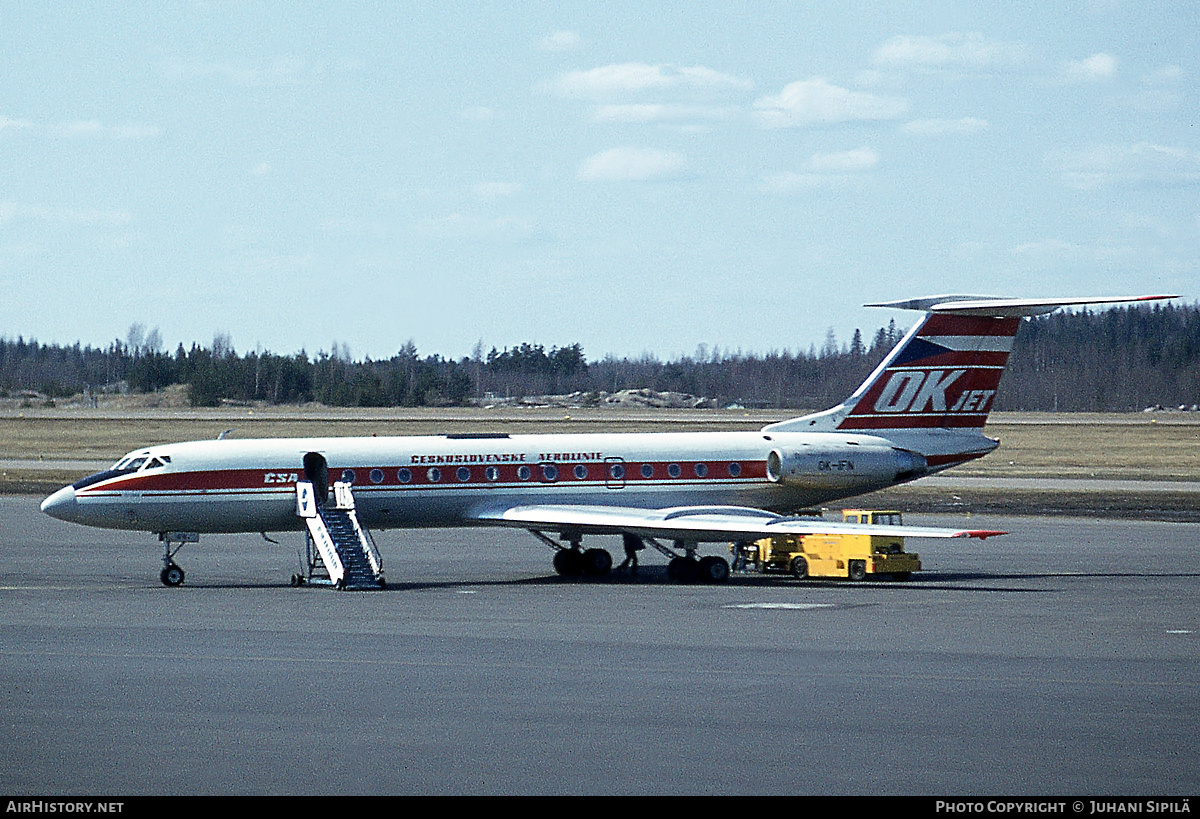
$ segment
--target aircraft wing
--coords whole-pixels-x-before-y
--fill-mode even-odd
[[[480,523],[532,530],[602,534],[630,533],[642,536],[705,542],[758,539],[776,535],[801,534],[862,534],[933,538],[977,537],[981,539],[1007,533],[993,530],[948,529],[910,526],[853,524],[824,521],[819,518],[782,516],[765,510],[732,506],[695,506],[652,509],[583,505],[538,504],[517,506],[477,513],[472,518]]]

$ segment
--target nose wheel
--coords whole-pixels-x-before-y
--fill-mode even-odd
[[[160,576],[160,580],[165,586],[172,587],[178,586],[183,583],[185,575],[182,568],[172,562],[162,569]]]
[[[164,532],[159,534],[159,538],[163,545],[163,568],[160,573],[160,580],[165,586],[174,587],[181,585],[184,581],[185,575],[183,569],[173,561],[173,557],[185,544],[198,542],[199,533],[179,532]]]

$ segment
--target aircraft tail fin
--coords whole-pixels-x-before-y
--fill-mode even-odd
[[[983,429],[1022,318],[1049,313],[1063,306],[1154,301],[1175,296],[1099,297],[1049,300],[948,295],[865,305],[925,311],[926,315],[912,328],[866,380],[845,402],[827,411],[771,425],[764,430],[782,431]]]

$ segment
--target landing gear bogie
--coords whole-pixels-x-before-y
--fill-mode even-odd
[[[612,568],[613,562],[611,554],[606,550],[598,548],[592,548],[582,551],[576,548],[560,548],[555,552],[553,563],[555,570],[560,576],[569,577],[578,577],[582,576],[599,577],[609,574]]]
[[[698,559],[686,556],[674,557],[668,564],[667,571],[668,579],[678,583],[689,584],[693,583],[718,584],[726,582],[729,578],[730,570],[728,562],[719,556],[709,556]]]

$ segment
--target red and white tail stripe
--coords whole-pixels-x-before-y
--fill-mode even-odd
[[[993,403],[1020,321],[1016,317],[989,318],[931,313],[911,331],[856,395],[857,399],[836,429],[845,430],[936,428],[982,428]]]

